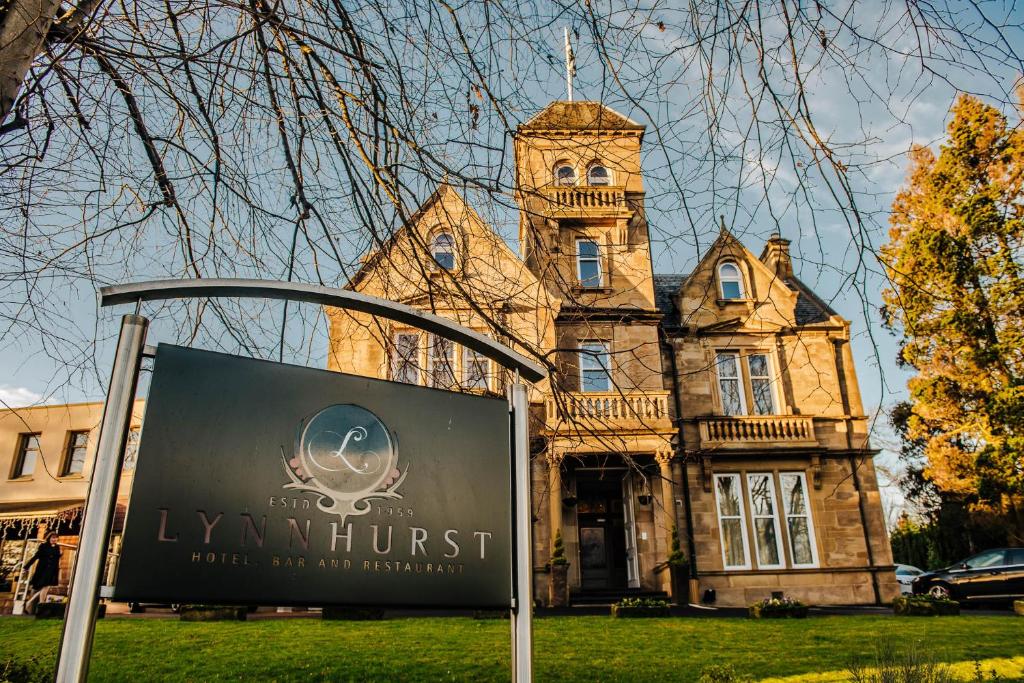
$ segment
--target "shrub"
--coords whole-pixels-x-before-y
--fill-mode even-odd
[[[555,537],[550,563],[553,566],[567,566],[569,563],[566,557],[564,544],[560,530],[558,531]]]
[[[928,652],[920,648],[919,643],[911,641],[906,647],[898,648],[892,638],[886,638],[877,643],[874,656],[853,661],[848,668],[852,683],[953,683],[964,680],[954,675],[949,665],[936,662]],[[974,674],[970,683],[987,683],[1001,680],[996,673],[983,671],[980,664],[976,662]]]
[[[651,608],[653,609],[669,607],[669,602],[663,599],[649,598],[623,598],[615,605],[619,607],[638,608]]]
[[[753,618],[803,618],[807,616],[808,606],[800,601],[792,598],[766,598],[748,607],[748,615]]]
[[[679,568],[688,566],[689,561],[685,554],[681,551],[681,545],[677,526],[673,525],[671,533],[671,548],[667,563],[671,566]]]
[[[670,617],[669,604],[666,600],[650,598],[624,598],[612,606],[611,611],[612,616],[617,618],[652,617]]]
[[[957,615],[961,610],[958,602],[943,598],[937,598],[927,594],[905,595],[895,598],[893,602],[894,613],[898,616],[934,616]]]
[[[28,658],[20,658],[12,656],[0,662],[0,683],[47,683],[53,679],[53,673],[52,662],[56,655],[52,652],[45,655],[40,655]]]
[[[731,665],[713,665],[702,668],[697,683],[741,683],[751,680],[749,677],[739,675]]]

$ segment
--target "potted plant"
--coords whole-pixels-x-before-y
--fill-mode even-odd
[[[668,602],[662,599],[646,598],[625,598],[611,606],[611,615],[616,618],[639,618],[670,617],[670,607]]]
[[[549,606],[556,607],[563,607],[568,605],[568,592],[567,575],[569,563],[565,555],[565,550],[561,532],[556,533],[549,565],[550,569],[549,586]]]
[[[960,606],[958,602],[945,598],[936,598],[929,594],[922,594],[918,595],[902,595],[893,600],[894,615],[899,616],[941,616],[958,615],[960,611]]]
[[[808,611],[808,606],[797,599],[772,597],[756,602],[747,609],[750,617],[759,619],[770,618],[806,618]]]
[[[678,605],[688,603],[689,573],[689,560],[682,551],[678,531],[678,527],[674,525],[671,532],[671,547],[667,562],[670,573],[671,588],[672,596]]]

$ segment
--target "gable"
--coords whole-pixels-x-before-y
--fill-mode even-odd
[[[606,131],[633,131],[642,133],[646,127],[639,123],[601,103],[589,101],[557,101],[550,104],[525,123],[519,126],[520,131],[582,131],[593,132]]]

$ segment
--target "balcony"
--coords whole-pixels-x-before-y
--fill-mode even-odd
[[[663,431],[672,429],[668,411],[669,391],[640,391],[587,393],[567,392],[561,394],[558,398],[550,397],[545,400],[546,427],[553,431],[572,431],[576,429],[611,432],[652,430]]]
[[[625,188],[620,186],[554,186],[541,189],[542,196],[548,202],[547,213],[571,216],[591,216],[595,215],[616,216],[627,216],[632,213],[625,201]]]
[[[705,449],[714,448],[719,449],[777,447],[804,447],[817,445],[812,416],[785,416],[751,416],[707,417],[699,419],[701,447]]]

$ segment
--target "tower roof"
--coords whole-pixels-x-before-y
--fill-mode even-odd
[[[554,101],[524,124],[518,126],[521,131],[556,131],[574,130],[598,132],[631,131],[643,132],[646,126],[637,122],[605,105],[592,101]]]

